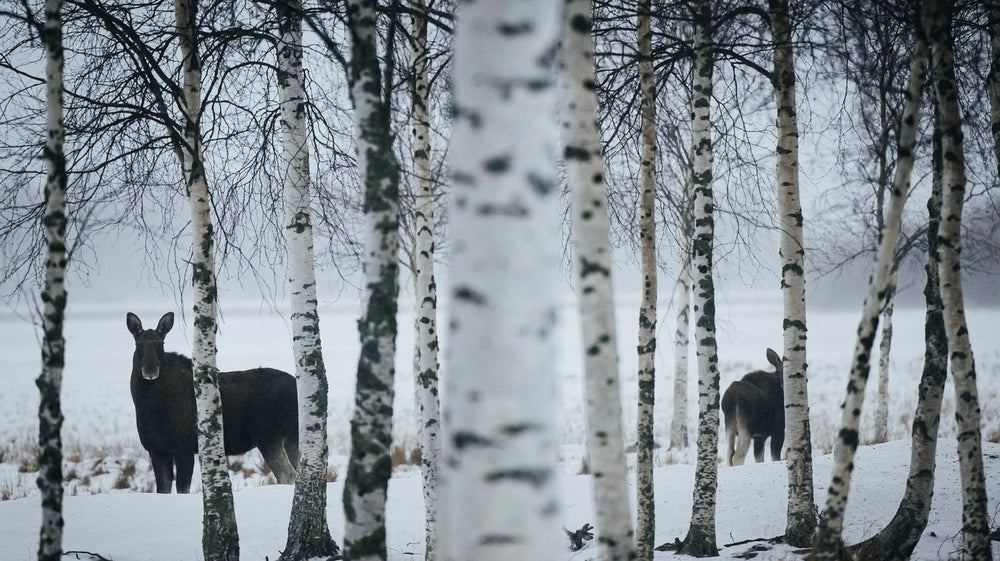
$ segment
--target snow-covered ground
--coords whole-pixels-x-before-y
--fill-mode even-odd
[[[201,496],[128,493],[66,497],[64,550],[98,553],[115,561],[200,561]],[[719,546],[762,537],[759,542],[722,547],[720,557],[728,560],[760,546],[767,548],[755,558],[761,560],[799,559],[787,545],[770,545],[764,540],[784,533],[786,472],[784,462],[720,468],[717,520]],[[902,495],[908,464],[908,445],[904,440],[859,449],[844,534],[849,544],[871,535],[890,520]],[[276,559],[284,544],[292,494],[290,485],[275,485],[241,490],[235,494],[242,560]],[[961,501],[954,439],[940,441],[935,492],[930,520],[913,558],[919,560],[950,559],[960,546]],[[423,558],[423,506],[419,473],[413,469],[399,471],[390,482],[387,520],[389,560],[415,561]],[[685,536],[691,510],[693,470],[689,465],[670,465],[656,469],[657,545]],[[0,503],[0,558],[4,561],[29,561],[35,557],[40,509],[38,501],[28,498]],[[590,475],[564,475],[561,479],[564,527],[575,529],[594,520]],[[328,520],[335,539],[342,544],[344,521],[341,505],[342,482],[334,482],[328,486]],[[816,458],[814,467],[817,489],[823,489],[829,480],[831,460],[829,455]],[[995,475],[1000,469],[1000,445],[990,443],[985,447],[986,473]],[[578,552],[566,551],[565,560],[580,561],[596,558],[598,551],[594,541]],[[997,514],[1000,478],[987,476],[991,516]],[[657,561],[681,557],[669,552],[656,552]],[[994,545],[994,556],[1000,555],[1000,545]]]
[[[147,457],[137,440],[128,383],[133,345],[123,319],[127,311],[136,312],[148,327],[170,308],[142,305],[88,306],[71,304],[67,326],[67,358],[63,396],[67,499],[67,548],[94,551],[118,561],[137,559],[198,559],[199,498],[140,494],[153,488]],[[0,561],[29,559],[37,541],[38,505],[34,495],[37,394],[33,381],[40,369],[40,352],[34,328],[23,318],[0,315],[0,500]],[[829,453],[836,435],[861,303],[845,303],[843,311],[809,310],[809,390],[816,464],[817,502],[822,503],[829,480]],[[770,537],[782,533],[785,500],[783,463],[720,469],[719,545],[756,537]],[[559,352],[551,364],[564,383],[560,425],[566,528],[593,522],[588,477],[579,475],[584,431],[579,335],[574,305],[567,299]],[[768,367],[763,350],[781,345],[781,305],[777,296],[733,295],[719,300],[719,349],[723,388],[749,370]],[[290,328],[281,315],[256,303],[223,303],[224,317],[219,330],[219,367],[233,370],[265,365],[292,371]],[[288,486],[261,486],[273,481],[254,454],[232,465],[245,559],[274,558],[283,541],[291,494]],[[356,305],[338,301],[321,306],[324,352],[331,381],[330,410],[331,465],[340,474],[347,450],[357,356]],[[900,496],[908,462],[908,441],[902,440],[860,451],[846,533],[850,542],[874,532],[891,517]],[[890,439],[907,439],[922,362],[923,310],[897,309],[890,386]],[[953,390],[949,379],[942,418],[941,463],[932,522],[921,546],[919,559],[948,558],[959,527],[959,497],[954,460]],[[1000,309],[967,310],[979,378],[985,440],[1000,442]],[[664,449],[657,453],[658,544],[684,536],[690,512],[693,452]],[[389,521],[391,558],[420,558],[421,546],[419,477],[405,467],[393,478]],[[417,441],[412,392],[412,312],[404,308],[400,313],[394,437],[404,457]],[[637,301],[628,297],[617,302],[627,435],[634,441]],[[660,311],[656,437],[665,445],[672,405],[672,312]],[[166,349],[187,353],[190,349],[190,317],[179,317]],[[1000,446],[986,447],[990,498],[997,496]],[[331,483],[331,530],[339,536],[343,519],[338,506],[342,482]],[[871,438],[875,387],[874,372],[862,421],[862,439]],[[596,550],[588,547],[570,557],[583,560],[595,556]],[[695,403],[696,380],[689,382],[689,403]],[[990,516],[997,516],[1000,506],[991,501]],[[726,549],[727,557],[750,546]],[[696,411],[691,407],[692,443]]]

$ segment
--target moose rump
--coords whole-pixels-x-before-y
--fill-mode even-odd
[[[773,349],[768,348],[766,352],[767,361],[775,367],[774,372],[756,371],[746,374],[742,379],[732,383],[722,397],[721,406],[725,419],[725,427],[727,439],[726,459],[728,465],[743,465],[751,440],[753,440],[755,460],[759,463],[764,461],[764,441],[770,438],[771,459],[775,461],[779,460],[784,439],[785,420],[784,415],[783,374],[782,360]]]
[[[176,353],[164,353],[163,339],[173,326],[173,313],[163,315],[155,329],[145,330],[136,314],[128,313],[126,318],[129,331],[134,335],[136,345],[130,383],[140,441],[150,455],[158,493],[170,493],[175,477],[177,493],[189,493],[197,449],[197,407],[195,399],[191,359]],[[294,483],[298,459],[298,410],[295,378],[288,373],[269,368],[256,368],[248,371],[219,372],[219,387],[222,401],[224,446],[226,455],[243,454],[254,448],[259,449],[265,461],[280,483]]]

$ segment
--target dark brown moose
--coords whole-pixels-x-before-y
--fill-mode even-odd
[[[724,414],[727,443],[726,459],[728,465],[743,465],[752,438],[754,448],[754,457],[758,463],[764,461],[764,441],[770,438],[771,460],[779,461],[784,439],[785,420],[784,414],[782,358],[773,350],[768,347],[766,354],[768,362],[774,366],[775,372],[755,371],[747,374],[740,380],[733,382],[722,396],[721,407]]]
[[[128,329],[133,335],[136,343],[130,383],[140,441],[150,455],[158,493],[170,493],[175,476],[177,493],[189,493],[195,457],[198,450],[196,427],[197,410],[194,391],[191,360],[179,354],[164,352],[164,338],[173,326],[174,314],[168,312],[159,321],[156,329],[144,329],[140,320],[134,313],[128,313],[126,319]],[[296,383],[294,377],[284,372],[268,368],[257,368],[252,370],[220,373],[219,381],[223,413],[224,446],[226,455],[242,454],[256,447],[280,483],[294,483],[298,459],[298,428]]]

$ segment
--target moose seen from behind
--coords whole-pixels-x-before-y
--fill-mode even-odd
[[[159,321],[156,329],[144,329],[139,318],[131,312],[126,315],[127,328],[135,338],[135,347],[130,384],[140,441],[150,455],[158,493],[170,493],[175,476],[177,493],[189,493],[197,445],[197,412],[191,360],[181,354],[164,352],[164,338],[173,326],[174,314],[168,312]],[[244,371],[220,372],[219,383],[223,413],[223,436],[226,455],[244,454],[256,446],[279,483],[294,483],[298,460],[298,419],[296,381],[290,374],[270,368],[258,368]]]
[[[774,372],[755,371],[745,375],[742,379],[732,383],[722,396],[721,407],[724,414],[727,443],[726,459],[728,465],[743,465],[752,438],[755,458],[758,463],[763,462],[765,440],[770,439],[771,460],[779,461],[784,438],[785,421],[784,416],[783,383],[783,369],[781,357],[769,347],[766,352],[767,361],[775,367]]]

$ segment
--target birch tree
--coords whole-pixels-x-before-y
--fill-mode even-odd
[[[919,123],[920,97],[928,60],[927,44],[919,25],[915,25],[916,34],[908,87],[905,93],[905,107],[901,122],[897,151],[897,161],[885,225],[879,244],[876,262],[871,276],[861,318],[842,416],[842,426],[834,452],[834,463],[826,506],[821,517],[812,555],[815,560],[837,560],[843,548],[841,534],[854,463],[854,457],[859,441],[859,423],[865,388],[870,369],[870,356],[893,262],[895,247],[899,234],[903,209],[909,192],[915,141]]]
[[[286,561],[334,556],[339,549],[331,536],[326,516],[328,447],[327,443],[328,385],[321,344],[314,262],[313,231],[310,207],[311,195],[307,130],[307,102],[304,89],[302,57],[302,6],[300,0],[285,0],[276,4],[279,36],[277,47],[277,77],[281,94],[281,176],[284,182],[285,216],[285,235],[288,257],[288,277],[291,306],[292,343],[294,356],[298,406],[299,453],[298,466],[286,545],[279,559]]]
[[[214,256],[214,235],[211,217],[211,200],[202,153],[200,124],[201,110],[201,64],[198,46],[198,0],[174,0],[176,29],[180,45],[183,95],[182,106],[184,121],[182,164],[184,178],[192,213],[193,250],[192,263],[194,302],[194,333],[192,355],[194,384],[198,413],[198,445],[200,470],[203,493],[203,530],[202,545],[206,561],[239,561],[239,541],[232,492],[223,440],[223,416],[218,382],[219,372],[216,363],[216,290]]]
[[[878,370],[878,383],[876,395],[876,407],[873,427],[875,431],[871,443],[880,443],[888,441],[889,393],[889,376],[890,356],[893,334],[893,325],[892,320],[894,312],[895,296],[897,285],[897,267],[893,265],[886,288],[885,303],[882,313],[882,320],[879,349]]]
[[[67,262],[66,233],[66,205],[67,173],[64,147],[63,92],[62,0],[47,0],[45,4],[45,20],[39,31],[46,50],[46,103],[47,133],[44,154],[47,173],[45,192],[45,214],[43,222],[48,250],[44,288],[41,294],[43,304],[42,325],[44,332],[42,343],[42,370],[36,382],[40,392],[39,413],[39,471],[37,481],[41,496],[42,515],[38,556],[38,561],[59,561],[62,556],[63,529],[62,444],[61,431],[63,420],[61,405],[62,374],[65,361],[65,340],[63,328],[67,298],[64,282]]]
[[[578,298],[582,327],[587,426],[587,447],[593,479],[597,537],[602,561],[627,561],[636,557],[628,494],[626,460],[623,432],[615,315],[612,291],[610,225],[600,135],[597,124],[597,98],[594,90],[595,78],[593,43],[593,4],[591,0],[565,0],[562,42],[562,125],[565,159],[572,202],[572,216],[576,271],[579,279]],[[644,495],[652,496],[651,487]]]
[[[427,15],[424,0],[416,0],[413,4],[412,28],[411,33],[413,45],[412,62],[414,79],[411,96],[413,109],[412,144],[412,156],[417,185],[415,216],[416,247],[414,283],[417,306],[416,323],[416,398],[420,419],[421,464],[425,513],[425,561],[437,560],[438,474],[440,451],[440,406],[438,390],[438,369],[437,296],[434,272],[435,242],[429,110],[429,67],[427,43]]]
[[[193,250],[192,265],[194,296],[194,333],[192,355],[194,384],[198,413],[198,445],[200,470],[203,492],[203,530],[202,545],[206,561],[239,561],[239,541],[232,492],[223,440],[223,422],[221,400],[218,383],[219,373],[216,363],[216,290],[214,258],[214,236],[211,218],[211,200],[202,153],[200,125],[201,109],[201,64],[198,46],[198,0],[174,0],[176,27],[182,59],[182,73],[184,129],[182,160],[183,173],[192,213]]]
[[[806,342],[807,336],[803,231],[803,221],[799,192],[798,129],[796,99],[796,79],[788,0],[769,0],[769,12],[774,50],[773,82],[777,112],[777,141],[776,154],[778,201],[781,233],[780,237],[781,285],[784,315],[783,328],[783,384],[785,415],[785,436],[788,476],[788,494],[785,541],[796,547],[810,546],[815,526],[810,428],[806,362]]]
[[[685,250],[682,256],[681,270],[678,276],[675,288],[676,314],[676,321],[674,341],[674,404],[670,428],[670,447],[684,449],[688,448],[687,399],[688,366],[689,358],[688,351],[690,336],[691,262],[690,250]]]
[[[978,397],[975,367],[964,310],[961,276],[961,226],[966,184],[961,113],[956,85],[953,49],[953,0],[946,0],[935,3],[934,10],[936,27],[932,35],[933,62],[936,98],[941,112],[941,138],[943,159],[941,223],[938,240],[941,253],[939,267],[945,326],[956,398],[956,414],[961,482],[963,488],[962,559],[984,561],[992,558],[987,513],[987,500],[983,467]]]
[[[366,242],[364,266],[365,279],[363,315],[359,322],[361,352],[358,364],[354,416],[351,423],[352,446],[344,492],[346,526],[344,542],[345,558],[352,561],[367,559],[386,559],[385,526],[386,493],[391,471],[390,455],[398,283],[398,235],[399,167],[393,151],[390,127],[390,109],[381,94],[382,74],[378,58],[375,0],[349,0],[347,8],[348,24],[351,40],[350,81],[357,135],[358,166],[365,195],[364,203]]]
[[[655,211],[656,134],[655,125],[655,78],[653,72],[651,16],[651,4],[649,0],[639,0],[637,14],[638,57],[639,69],[641,156],[640,165],[639,231],[642,287],[642,299],[639,312],[638,359],[638,400],[636,458],[636,489],[637,497],[636,552],[640,561],[652,560],[655,535],[655,507],[653,493],[653,472],[655,373],[656,330],[657,314],[657,277]]]
[[[692,263],[693,267],[694,298],[693,305],[699,381],[699,413],[695,478],[691,523],[679,552],[696,557],[718,556],[716,539],[715,518],[718,462],[719,396],[720,379],[715,332],[715,293],[713,275],[713,253],[714,235],[713,154],[711,112],[714,61],[712,27],[714,22],[710,0],[699,0],[692,4],[693,44],[694,65],[693,69],[692,130],[692,179],[694,195],[694,234]]]
[[[558,265],[561,252],[558,229],[559,203],[556,169],[558,143],[553,62],[560,35],[558,0],[519,0],[515,1],[463,3],[459,5],[454,66],[455,124],[452,157],[452,283],[445,385],[445,431],[442,468],[441,546],[444,560],[512,561],[549,561],[563,555],[558,543],[560,511],[556,477],[556,434],[553,405],[556,401],[556,375],[550,364],[556,351]]]
[[[986,10],[987,22],[990,45],[990,66],[986,83],[988,97],[990,106],[991,124],[991,129],[994,145],[994,155],[996,160],[998,176],[1000,176],[1000,3],[994,1],[982,3]]]
[[[918,388],[918,400],[912,425],[910,466],[903,497],[895,514],[887,526],[867,540],[851,548],[857,558],[875,561],[892,561],[909,559],[928,522],[932,500],[936,465],[936,448],[942,399],[946,380],[948,361],[948,345],[944,325],[939,276],[939,256],[937,240],[941,213],[941,173],[943,166],[939,116],[935,109],[933,149],[933,170],[932,192],[927,204],[928,214],[926,280],[924,291],[926,309],[924,334],[925,348],[923,369]]]

